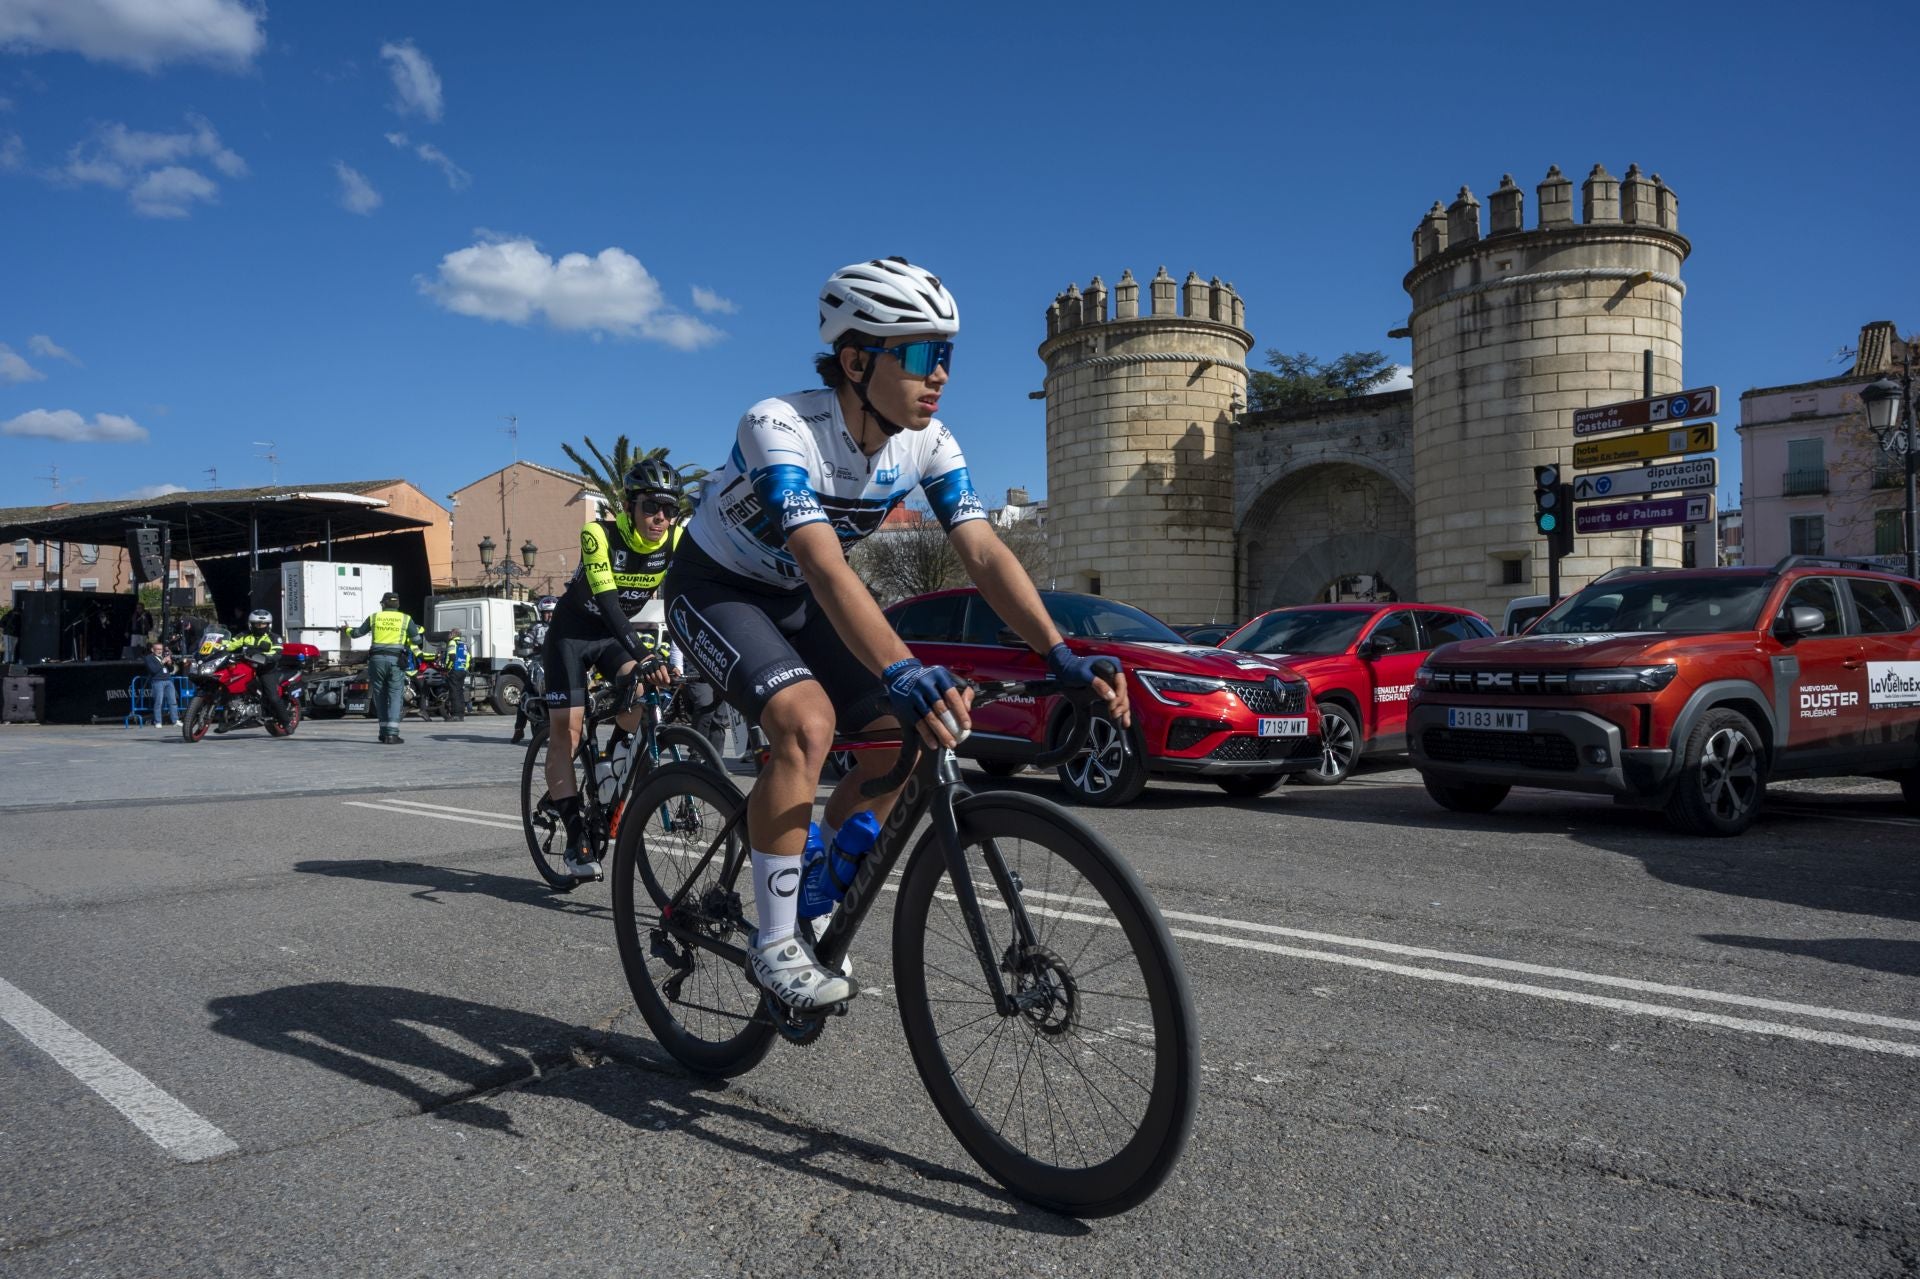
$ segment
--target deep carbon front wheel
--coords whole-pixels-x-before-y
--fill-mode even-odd
[[[971,797],[956,806],[962,850],[1001,977],[1018,1008],[1005,1015],[991,999],[937,832],[930,830],[913,853],[900,891],[894,929],[894,973],[903,1026],[922,1081],[953,1134],[987,1172],[1021,1198],[1065,1214],[1092,1217],[1122,1212],[1149,1197],[1173,1169],[1192,1128],[1198,1081],[1198,1028],[1184,969],[1164,922],[1134,872],[1102,838],[1050,803],[1031,797],[997,791]],[[1015,910],[1025,911],[1033,937],[1023,941],[1014,924]]]
[[[750,1069],[764,1058],[776,1034],[774,1024],[761,1013],[762,997],[737,960],[720,949],[743,954],[751,928],[752,875],[746,847],[745,798],[728,778],[701,764],[679,763],[660,766],[638,786],[629,800],[616,843],[611,872],[616,941],[634,1000],[661,1046],[691,1071],[728,1077]]]
[[[566,871],[563,862],[566,845],[566,830],[562,820],[546,801],[548,786],[546,771],[549,735],[544,723],[535,728],[524,753],[520,786],[523,830],[534,867],[550,887],[560,892],[570,891],[583,882]],[[580,758],[576,755],[574,773],[577,788],[581,783]]]

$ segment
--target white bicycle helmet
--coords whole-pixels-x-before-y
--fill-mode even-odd
[[[879,337],[933,332],[950,338],[959,331],[957,303],[938,277],[898,256],[849,264],[833,273],[823,287],[820,299],[820,332],[822,340],[832,347],[850,330]]]

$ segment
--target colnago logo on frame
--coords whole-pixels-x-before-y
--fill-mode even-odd
[[[1920,706],[1920,661],[1907,662],[1869,662],[1869,675],[1868,690],[1870,708]]]

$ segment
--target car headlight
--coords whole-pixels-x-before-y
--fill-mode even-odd
[[[1187,702],[1169,694],[1185,694],[1189,696],[1207,695],[1226,691],[1226,683],[1219,679],[1154,671],[1136,670],[1134,673],[1148,693],[1164,704],[1183,707]]]
[[[1415,683],[1418,688],[1429,689],[1435,686],[1435,674],[1433,668],[1423,664],[1417,670],[1415,676]]]
[[[1568,691],[1578,694],[1599,694],[1659,691],[1671,683],[1677,674],[1677,664],[1661,664],[1636,667],[1568,671]]]

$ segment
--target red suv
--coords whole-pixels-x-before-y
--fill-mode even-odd
[[[1321,717],[1322,758],[1318,768],[1302,779],[1329,786],[1344,781],[1362,755],[1405,751],[1406,711],[1415,673],[1432,649],[1451,642],[1492,636],[1494,631],[1483,616],[1463,608],[1405,603],[1342,603],[1281,608],[1258,615],[1219,644],[1225,650],[1270,655],[1307,678]]]
[[[1071,649],[1080,656],[1114,656],[1126,671],[1134,725],[1127,735],[1105,717],[1094,718],[1088,750],[1059,767],[1060,782],[1079,800],[1100,805],[1124,804],[1139,795],[1150,775],[1210,780],[1237,798],[1264,795],[1291,773],[1310,770],[1320,762],[1319,717],[1302,676],[1268,659],[1195,646],[1148,613],[1112,598],[1043,590],[1041,600]],[[1035,680],[1045,677],[1045,665],[972,587],[915,597],[888,608],[889,620],[917,658],[977,680]],[[973,718],[974,732],[960,750],[991,775],[1009,776],[1057,740],[1066,709],[1057,698],[1005,699],[982,708]]]
[[[1619,801],[1663,808],[1680,828],[1699,834],[1737,835],[1759,815],[1769,778],[1864,775],[1899,779],[1908,805],[1920,812],[1920,584],[1859,563],[1792,555],[1771,568],[1686,570],[1617,569],[1557,605],[1521,636],[1471,641],[1436,653],[1418,672],[1409,723],[1413,760],[1434,800],[1453,811],[1490,812],[1515,784],[1611,794]]]

